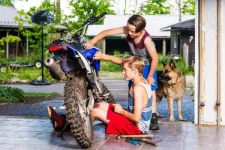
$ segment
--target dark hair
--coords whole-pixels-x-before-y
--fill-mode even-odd
[[[146,26],[146,20],[141,16],[136,14],[134,15],[133,15],[129,18],[127,22],[132,25],[136,27],[136,31],[134,32],[139,32],[143,30]]]

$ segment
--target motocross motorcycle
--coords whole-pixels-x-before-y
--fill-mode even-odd
[[[89,18],[83,23],[82,27],[73,34],[68,34],[64,40],[59,40],[53,41],[49,48],[49,52],[51,52],[55,55],[51,58],[47,58],[44,62],[45,65],[48,69],[52,77],[57,80],[66,80],[67,81],[64,88],[64,102],[67,114],[66,115],[66,121],[69,125],[73,135],[79,145],[84,148],[87,148],[91,146],[93,135],[92,123],[90,114],[90,110],[93,108],[95,103],[103,101],[110,103],[116,103],[112,95],[105,85],[102,82],[99,77],[98,72],[100,69],[100,61],[92,59],[94,55],[99,49],[95,47],[89,50],[85,50],[82,45],[86,42],[85,35],[88,25],[92,24],[103,18],[106,13],[102,13],[101,15],[97,16],[93,16]]]

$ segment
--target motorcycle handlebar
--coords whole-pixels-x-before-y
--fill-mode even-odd
[[[103,17],[108,13],[104,12],[97,17],[99,19]]]
[[[86,20],[83,25],[84,26],[87,24],[92,24],[96,22],[107,14],[108,13],[104,12],[98,16],[93,16]]]
[[[104,12],[103,13],[96,17],[95,23],[96,22],[107,14],[108,13]],[[93,23],[94,23],[94,22],[93,21]]]
[[[95,18],[97,17],[93,15],[94,16],[92,16],[85,21],[82,26],[84,26],[88,23]]]
[[[83,29],[88,27],[87,26],[92,24],[96,22],[107,14],[108,13],[104,12],[98,16],[94,16],[94,15],[89,18],[85,21],[80,29],[78,29],[75,33],[74,32],[72,37],[77,36],[79,36],[85,33],[81,31],[86,31]]]

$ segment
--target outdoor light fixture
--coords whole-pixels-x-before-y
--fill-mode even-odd
[[[44,60],[44,40],[43,42],[44,36],[44,25],[46,25],[54,22],[54,16],[49,12],[45,10],[41,10],[36,12],[32,15],[32,22],[36,24],[41,25],[42,31],[42,56],[41,61],[42,59],[41,66],[42,71],[41,76],[42,74],[41,79],[42,80],[34,80],[30,83],[33,85],[50,85],[51,83],[45,80],[44,79],[44,62],[43,64]]]

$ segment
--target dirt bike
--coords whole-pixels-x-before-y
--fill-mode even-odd
[[[107,13],[103,13],[99,16],[93,16],[87,19],[79,30],[78,30],[73,34],[68,34],[64,40],[59,40],[53,41],[49,48],[49,52],[51,52],[55,55],[51,58],[47,58],[44,62],[45,66],[48,68],[51,75],[54,79],[59,80],[66,80],[67,81],[64,88],[64,96],[66,111],[67,112],[66,117],[67,122],[70,126],[73,135],[79,145],[84,148],[87,148],[91,146],[91,140],[93,136],[93,130],[92,123],[90,115],[90,111],[94,106],[95,103],[103,101],[110,103],[116,103],[112,95],[105,85],[102,82],[99,77],[98,72],[100,69],[100,61],[92,59],[94,55],[99,49],[95,47],[89,50],[84,50],[83,45],[86,41],[84,36],[88,25],[92,24],[102,18]]]

